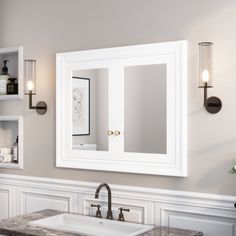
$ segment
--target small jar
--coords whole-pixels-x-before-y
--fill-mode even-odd
[[[16,81],[18,80],[15,78],[9,78],[8,80],[9,82],[7,84],[7,94],[18,94],[18,83]]]

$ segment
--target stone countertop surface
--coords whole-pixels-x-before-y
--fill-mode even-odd
[[[64,212],[53,210],[48,209],[41,211],[27,214],[0,221],[0,235],[17,236],[89,236],[84,234],[77,234],[59,231],[47,229],[39,227],[29,225],[28,222],[56,215],[63,213]],[[177,229],[166,227],[160,227],[156,226],[153,230],[140,235],[141,236],[204,236],[201,232],[186,230]]]

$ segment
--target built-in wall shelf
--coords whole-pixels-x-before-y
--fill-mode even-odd
[[[23,50],[23,46],[16,46],[18,47],[14,47],[0,48],[0,74],[2,74],[2,68],[4,64],[4,60],[8,60],[7,66],[8,68],[8,72],[11,78],[16,78],[18,83],[18,94],[11,95],[5,94],[7,95],[0,95],[0,100],[14,100],[23,99],[23,74],[24,68],[23,70],[24,63]]]
[[[0,148],[6,148],[10,150],[10,151],[4,154],[0,154],[0,168],[2,168],[23,169],[23,116],[0,116]],[[9,160],[2,161],[3,158],[7,157],[3,155],[7,155],[8,158],[12,156],[13,159],[13,147],[16,140],[18,136],[17,158],[17,162],[13,162],[11,158],[10,162]]]

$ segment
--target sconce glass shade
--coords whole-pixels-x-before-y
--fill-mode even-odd
[[[36,94],[36,60],[25,60],[25,94],[31,94],[29,93]]]
[[[199,86],[200,88],[207,87],[213,87],[213,43],[211,42],[203,42],[199,43]]]

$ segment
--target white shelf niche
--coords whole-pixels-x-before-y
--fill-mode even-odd
[[[0,100],[16,100],[23,99],[23,86],[24,66],[23,47],[24,46],[16,46],[18,47],[14,47],[0,48],[0,74],[2,74],[3,61],[5,60],[9,60],[8,64],[7,62],[8,72],[12,78],[17,78],[18,84],[18,94],[10,95],[0,95]]]
[[[23,169],[23,116],[0,116],[0,147],[13,147],[13,145],[16,140],[16,139],[18,135],[18,163],[6,163],[0,162],[0,168],[22,169]]]

